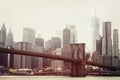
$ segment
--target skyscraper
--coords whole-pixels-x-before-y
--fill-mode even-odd
[[[112,45],[111,32],[111,22],[104,22],[103,25],[103,32],[102,45],[102,55],[112,55]]]
[[[31,68],[31,56],[18,55],[14,55],[14,68],[18,68],[16,69],[23,68]],[[27,42],[18,42],[16,43],[14,48],[17,50],[30,51],[32,50],[32,44]]]
[[[68,49],[70,46],[70,30],[67,28],[66,27],[63,31],[63,48]]]
[[[98,55],[102,55],[102,37],[100,35],[99,37],[96,41],[96,51]]]
[[[6,47],[6,28],[4,23],[3,22],[0,32],[0,46],[2,47]],[[4,54],[0,53],[0,65],[6,67],[8,67],[8,54]]]
[[[35,46],[33,46],[33,51],[36,52],[43,53],[44,51],[44,39],[43,39],[39,37],[35,39]],[[32,64],[32,68],[39,68],[43,67],[43,58],[33,57],[32,58],[32,62],[31,62]]]
[[[66,27],[63,31],[63,49],[62,56],[69,57],[71,57],[71,53],[70,42],[70,30],[68,29],[68,25],[67,28]],[[66,62],[64,62],[64,68],[66,69],[70,69],[70,63]]]
[[[52,51],[56,49],[57,48],[61,48],[61,39],[58,37],[52,37],[51,40],[46,41],[45,44],[45,48],[46,50],[50,50],[51,48]]]
[[[99,19],[100,18],[96,17],[96,14],[92,19],[92,37],[93,35],[92,40],[93,38],[92,43],[92,52],[96,51],[96,41],[99,36]]]
[[[47,40],[45,43],[45,50],[50,50],[52,48],[51,44],[52,46],[52,41],[51,40]]]
[[[77,35],[75,26],[73,25],[71,25],[69,26],[70,30],[70,43],[73,44],[75,43],[77,39]]]
[[[32,51],[32,47],[35,46],[35,30],[31,28],[24,28],[23,31],[23,42],[26,43],[26,47],[28,42],[30,44],[32,45],[31,48]],[[32,59],[31,61],[32,57],[28,56],[25,56],[27,57],[23,57],[27,59],[26,60],[27,64],[26,62],[28,68],[31,68],[31,63]]]
[[[6,28],[4,23],[3,23],[1,28],[0,37],[0,42],[3,42],[5,48],[6,46]]]
[[[13,48],[13,35],[11,29],[7,35],[7,40],[6,44],[7,48]],[[13,68],[13,60],[14,62],[13,58],[14,60],[14,55],[12,54],[8,54],[8,67]]]
[[[40,38],[36,38],[35,40],[35,44],[44,48],[44,39],[39,37]]]
[[[54,50],[58,48],[61,48],[61,39],[58,37],[52,37],[51,40],[51,46],[52,50]]]
[[[13,47],[13,35],[11,29],[7,35],[7,43],[6,41],[7,47]]]
[[[56,36],[60,38],[61,40],[61,48],[63,48],[63,31],[61,30],[56,30]]]
[[[30,44],[35,45],[35,30],[30,28],[24,28],[23,31],[23,41],[25,42],[32,43]]]
[[[103,32],[102,45],[102,50],[103,60],[104,64],[109,65],[111,65],[111,61],[112,51],[112,45],[111,32],[111,22],[104,22],[103,25]]]
[[[119,63],[118,59],[119,61],[119,44],[118,33],[118,29],[114,29],[113,32],[113,54],[112,52],[113,63],[112,61],[113,66],[118,66],[118,61]]]
[[[33,57],[32,55],[31,64],[32,69],[37,68],[42,68],[43,66],[43,58],[41,57],[42,58],[38,57]],[[37,52],[41,54],[43,53],[43,47],[36,45],[34,45],[32,49],[32,52]]]
[[[116,56],[119,57],[119,44],[118,33],[118,29],[114,29],[113,32],[113,52],[112,56]]]
[[[45,48],[44,52],[50,54],[52,54],[52,40],[47,40],[45,43]],[[51,59],[49,58],[43,58],[43,67],[50,67],[51,65]]]

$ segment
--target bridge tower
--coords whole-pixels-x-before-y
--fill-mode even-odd
[[[85,43],[82,43],[78,44],[71,44],[71,53],[72,53],[71,57],[77,60],[82,60],[79,62],[77,61],[73,61],[71,64],[71,76],[74,77],[82,77],[86,76],[85,69],[85,63],[86,65],[85,58]]]

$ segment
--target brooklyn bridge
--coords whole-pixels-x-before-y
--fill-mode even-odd
[[[85,43],[81,43],[79,44],[71,44],[71,58],[61,56],[57,55],[55,55],[44,53],[33,52],[20,50],[10,49],[4,48],[0,48],[0,53],[9,54],[13,54],[22,55],[31,56],[40,57],[54,59],[60,60],[68,62],[72,63],[71,64],[71,77],[82,77],[86,76],[86,72],[85,67],[87,65],[96,66],[104,69],[105,68],[107,69],[116,71],[119,70],[119,67],[116,67],[103,64],[92,62],[94,61],[89,61],[85,59],[86,55],[85,57]]]

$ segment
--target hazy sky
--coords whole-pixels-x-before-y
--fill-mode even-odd
[[[68,24],[75,25],[78,33],[78,42],[84,42],[86,43],[88,48],[91,50],[91,19],[94,14],[94,7],[96,2],[96,13],[100,20],[100,30],[102,29],[102,25],[101,25],[103,21],[111,21],[112,23],[112,28],[118,28],[120,29],[120,0],[78,0],[0,0],[0,24],[2,25],[3,21],[6,25],[7,29],[7,32],[11,26],[12,31],[14,34],[14,40],[17,41],[22,41],[23,26],[24,27],[28,27],[32,28],[36,30],[36,34],[41,34],[42,37],[46,40],[50,39],[53,36],[55,36],[56,30],[61,30]],[[118,31],[120,32],[120,30]]]

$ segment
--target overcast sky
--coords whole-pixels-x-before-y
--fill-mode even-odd
[[[91,21],[93,14],[94,16],[94,12],[95,2],[96,4],[96,13],[100,20],[100,32],[102,28],[102,25],[101,25],[103,21],[111,21],[112,23],[112,28],[116,28],[120,29],[120,0],[78,0],[0,0],[0,25],[2,25],[3,21],[6,25],[7,29],[7,32],[11,26],[12,31],[14,34],[14,40],[17,41],[22,41],[23,36],[22,38],[23,29],[24,27],[28,27],[32,28],[36,30],[36,35],[39,34],[41,34],[41,38],[42,37],[46,40],[50,39],[53,36],[55,36],[56,30],[61,30],[68,24],[75,25],[78,33],[78,42],[85,42],[88,48],[91,50]],[[120,33],[120,30],[119,31]],[[101,32],[100,33],[101,35]]]

